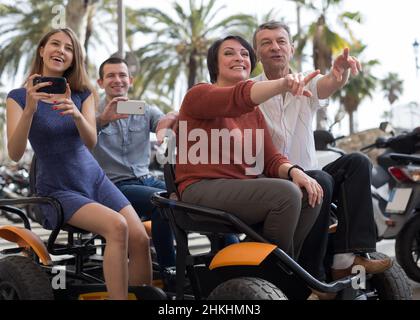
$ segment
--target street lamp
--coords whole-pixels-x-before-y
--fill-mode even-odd
[[[118,55],[122,58],[126,57],[125,56],[124,48],[125,42],[126,33],[125,26],[125,8],[123,0],[118,0],[117,4],[118,6]]]
[[[416,75],[418,75],[418,72],[420,68],[418,61],[419,48],[419,44],[416,38],[413,44],[412,44],[415,56]]]

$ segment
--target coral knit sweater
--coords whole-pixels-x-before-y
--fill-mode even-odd
[[[190,185],[204,179],[253,179],[262,173],[268,177],[278,177],[279,167],[285,163],[289,163],[288,159],[280,154],[273,144],[262,113],[257,106],[251,99],[250,94],[254,82],[249,80],[240,82],[234,86],[228,87],[221,87],[211,84],[199,84],[190,89],[185,96],[179,112],[179,125],[177,135],[177,143],[178,147],[176,169],[176,181],[180,194]],[[216,139],[218,144],[214,143],[215,134],[223,129],[236,133],[227,140],[231,143],[222,142],[222,138]],[[260,170],[254,169],[255,174],[251,174],[245,170],[256,167],[255,163],[260,163]],[[240,140],[242,146],[242,152],[238,152],[234,144]],[[255,162],[250,164],[250,149]],[[256,143],[256,139],[263,140],[261,144]],[[257,154],[263,158],[255,158]]]

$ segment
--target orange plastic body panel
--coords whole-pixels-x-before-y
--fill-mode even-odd
[[[108,300],[109,298],[108,292],[94,292],[92,293],[80,294],[79,296],[79,300]],[[137,300],[137,298],[135,294],[133,293],[128,293],[128,300]]]
[[[32,249],[36,254],[44,265],[51,265],[52,261],[46,247],[40,238],[36,234],[29,230],[24,228],[13,226],[7,225],[9,226],[0,226],[0,237],[11,242],[17,243],[19,247],[23,247],[28,249],[32,248]]]
[[[253,242],[245,242],[241,243],[230,245],[218,252],[214,257],[210,265],[210,270],[220,267],[228,266],[243,265],[258,265],[277,247],[272,244]]]

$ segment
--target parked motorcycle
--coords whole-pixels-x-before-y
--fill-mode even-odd
[[[373,166],[372,175],[372,198],[375,222],[378,236],[378,240],[385,239],[396,239],[395,249],[397,260],[411,279],[420,282],[420,175],[420,155],[413,154],[420,150],[420,130],[417,130],[388,138],[380,137],[372,144],[362,148],[361,151],[367,152],[375,148],[386,149],[377,159],[378,165]],[[315,132],[316,148],[324,152],[322,160],[324,165],[333,161],[345,152],[332,146],[337,139],[332,136],[331,132],[321,131]],[[389,129],[385,130],[387,124],[383,123],[380,128],[388,133],[393,131]]]
[[[23,197],[27,197],[29,194],[29,175],[28,170],[23,166],[18,166],[15,171],[3,165],[0,168],[0,197],[7,199],[17,199]],[[0,213],[2,215],[10,221],[14,223],[22,222],[21,218],[17,215],[2,210]],[[27,207],[22,209],[28,210]]]
[[[386,149],[377,159],[378,165],[374,166],[372,173],[372,193],[378,236],[382,239],[396,239],[395,250],[397,260],[409,277],[415,281],[420,282],[420,175],[420,154],[413,154],[420,151],[420,132],[419,128],[408,133],[404,133],[390,138],[379,138],[372,144],[361,149],[362,152],[375,148]]]

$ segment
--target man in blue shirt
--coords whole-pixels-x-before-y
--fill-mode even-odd
[[[150,132],[156,132],[160,120],[166,116],[156,107],[146,104],[144,114],[126,115],[116,113],[117,101],[128,101],[127,94],[133,80],[130,74],[125,60],[115,57],[111,57],[102,63],[99,70],[99,78],[97,82],[101,88],[105,90],[106,98],[100,102],[96,120],[97,120],[98,139],[95,148],[91,151],[109,178],[118,187],[131,203],[136,211],[142,219],[152,220],[152,239],[156,250],[157,260],[162,271],[175,265],[175,252],[172,232],[167,222],[160,214],[159,210],[151,204],[150,199],[153,193],[166,189],[165,183],[149,174],[150,142]],[[168,114],[167,119],[172,116]]]

